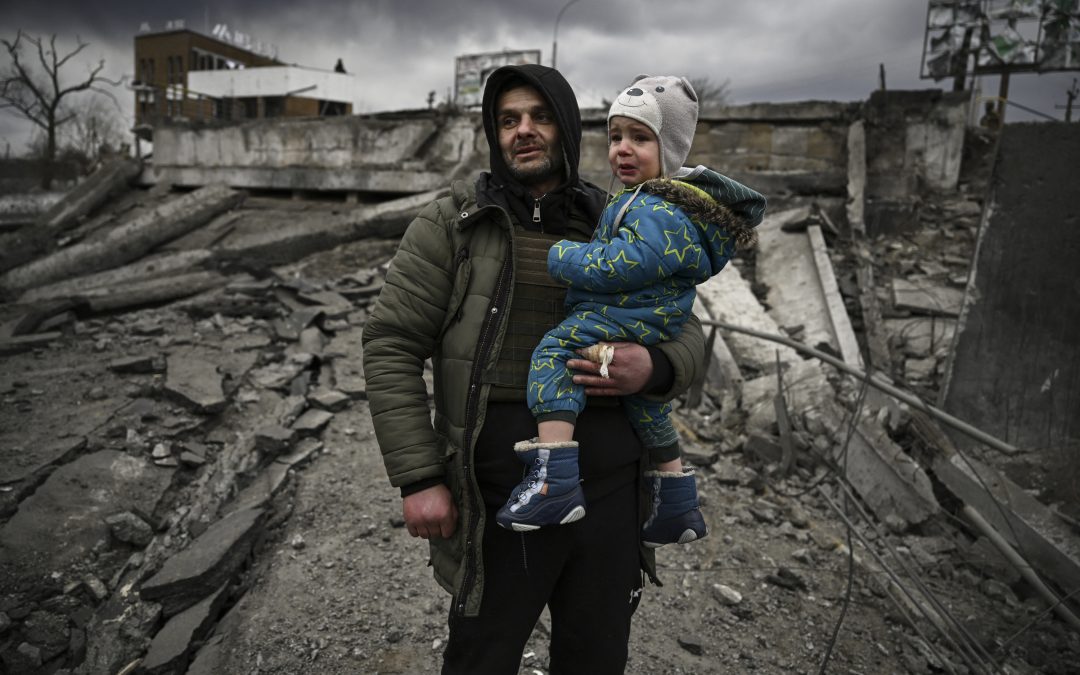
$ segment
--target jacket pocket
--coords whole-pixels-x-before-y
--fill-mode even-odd
[[[452,291],[447,306],[447,311],[439,333],[440,338],[450,326],[460,320],[464,302],[467,296],[469,283],[471,278],[471,263],[467,246],[462,246],[455,257],[455,270]]]

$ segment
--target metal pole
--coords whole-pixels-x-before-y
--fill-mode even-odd
[[[552,60],[552,68],[557,68],[557,35],[559,23],[566,10],[572,5],[580,0],[569,0],[560,10],[555,21],[553,35]]]

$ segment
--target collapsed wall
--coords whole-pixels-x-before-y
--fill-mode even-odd
[[[1076,157],[1080,155],[1080,125],[1042,122],[1006,125],[1001,134],[975,256],[943,394],[945,409],[1025,451],[1037,451],[1038,461],[1048,467],[1046,490],[1056,489],[1059,497],[1075,503],[1080,477],[1080,427],[1075,419],[1080,399],[1080,374],[1076,334],[1080,324],[1080,291],[1073,266],[1080,255],[1080,208],[1074,195],[1063,187],[1075,172]]]

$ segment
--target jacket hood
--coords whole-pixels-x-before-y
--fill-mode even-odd
[[[565,172],[564,181],[559,189],[578,183],[578,167],[582,132],[579,106],[572,88],[559,71],[539,64],[526,64],[500,67],[489,76],[485,87],[482,105],[483,124],[490,151],[490,169],[496,183],[509,187],[521,187],[511,175],[505,164],[500,147],[495,120],[495,108],[498,97],[510,80],[520,80],[534,87],[547,101],[553,110],[559,130],[559,136],[565,160]]]
[[[700,187],[677,180],[660,178],[647,181],[640,186],[640,190],[677,205],[698,225],[705,235],[704,240],[710,243],[709,253],[715,269],[720,269],[733,252],[729,247],[729,237],[712,236],[717,228],[723,229],[734,241],[734,250],[745,251],[754,247],[759,239],[756,230],[744,212],[738,212],[718,200]]]

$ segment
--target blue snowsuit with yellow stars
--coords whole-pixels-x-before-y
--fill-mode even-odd
[[[589,244],[564,240],[553,245],[548,254],[548,271],[552,278],[567,285],[567,319],[547,333],[533,352],[527,392],[529,407],[538,421],[559,420],[574,422],[585,405],[584,387],[574,384],[567,364],[577,349],[600,342],[632,341],[646,346],[670,339],[690,316],[698,285],[719,272],[738,249],[752,247],[757,236],[752,228],[761,222],[765,206],[764,196],[716,172],[698,166],[681,180],[657,179],[618,192],[610,200]],[[670,457],[672,448],[677,451],[678,438],[669,417],[670,404],[650,401],[638,395],[622,398],[634,427],[645,445],[654,457]]]

